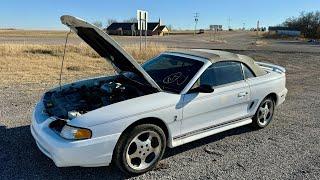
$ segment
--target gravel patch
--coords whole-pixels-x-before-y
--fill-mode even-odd
[[[171,149],[167,149],[163,159],[154,170],[136,177],[128,177],[112,167],[84,168],[79,167],[57,168],[52,161],[39,151],[30,133],[30,126],[31,112],[36,101],[48,86],[41,84],[34,84],[4,87],[0,86],[0,179],[128,179],[252,179],[320,179],[320,125],[319,121],[320,113],[320,51],[305,52],[299,48],[299,44],[290,44],[286,50],[281,43],[281,48],[277,49],[277,44],[268,43],[268,47],[259,47],[255,49],[236,49],[232,47],[233,51],[248,55],[260,60],[275,63],[287,68],[287,87],[289,91],[286,101],[276,111],[273,121],[267,128],[260,130],[254,130],[247,126],[231,130]]]

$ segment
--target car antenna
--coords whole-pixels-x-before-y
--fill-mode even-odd
[[[63,57],[61,63],[60,73],[59,84],[60,91],[61,91],[61,87],[62,75],[63,68],[65,56],[67,43],[68,41],[69,34],[71,33],[71,28],[69,32],[68,32],[66,36],[64,48]]]

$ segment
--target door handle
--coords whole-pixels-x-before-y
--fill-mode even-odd
[[[238,93],[238,95],[239,99],[240,97],[244,97],[249,93],[247,92],[242,92]]]

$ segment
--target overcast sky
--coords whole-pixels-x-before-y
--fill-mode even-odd
[[[150,20],[157,21],[160,17],[165,24],[171,24],[174,28],[189,29],[194,28],[194,19],[193,17],[195,12],[199,12],[199,17],[198,28],[208,28],[210,24],[222,24],[226,29],[230,16],[230,25],[234,28],[238,28],[242,27],[244,22],[246,28],[255,27],[258,19],[260,22],[261,26],[278,25],[287,18],[293,16],[298,16],[301,11],[313,11],[320,10],[320,0],[266,0],[262,1],[252,0],[166,0],[116,0],[112,1],[108,0],[17,0],[3,0],[0,6],[0,28],[38,29],[65,29],[60,22],[59,17],[64,14],[74,15],[90,22],[97,21],[102,21],[104,26],[106,26],[107,20],[111,18],[119,21],[136,16],[136,9],[148,10]]]

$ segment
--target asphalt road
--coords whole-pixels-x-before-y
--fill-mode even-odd
[[[0,85],[0,179],[121,179],[125,178],[140,179],[320,179],[320,173],[320,88],[320,46],[294,41],[268,41],[267,45],[261,46],[252,45],[255,37],[242,32],[238,34],[231,34],[225,38],[227,42],[223,43],[206,42],[204,36],[197,39],[193,37],[164,38],[158,37],[151,37],[157,40],[162,39],[164,43],[183,47],[183,46],[196,48],[203,47],[215,49],[226,49],[230,51],[251,56],[257,60],[278,64],[287,68],[287,87],[289,91],[286,101],[276,111],[273,122],[266,128],[261,130],[253,130],[248,126],[231,130],[174,148],[166,151],[165,156],[156,169],[145,174],[135,177],[127,177],[117,170],[111,167],[85,168],[78,167],[60,168],[55,167],[54,163],[38,150],[29,130],[31,112],[34,104],[40,96],[44,89],[51,88],[44,84],[24,84],[4,87]],[[126,43],[123,37],[119,37],[121,44]]]

